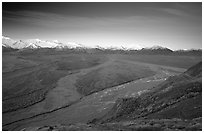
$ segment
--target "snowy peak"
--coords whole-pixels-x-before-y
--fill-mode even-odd
[[[28,44],[26,47],[23,48],[35,49],[37,48],[41,48],[41,47],[33,43]]]
[[[155,50],[162,49],[160,50],[164,49],[168,49],[168,48],[157,45],[153,45],[155,46],[144,48],[146,49]]]
[[[83,48],[87,48],[81,44],[79,44],[74,42],[70,42],[64,43],[60,42],[57,40],[47,40],[33,39],[21,40],[15,41],[11,39],[8,37],[2,36],[2,45],[5,47],[10,47],[16,49],[22,49],[27,48],[25,49],[31,48],[29,49],[44,48],[50,48],[65,49],[70,48],[68,49]]]
[[[2,36],[2,45],[5,47],[12,47],[13,44],[17,42],[16,41],[8,37]]]
[[[37,48],[55,48],[59,49],[74,48],[81,47],[80,44],[78,44],[74,42],[63,43],[57,40],[45,40],[45,41],[38,39],[29,39],[31,40],[27,40],[25,41],[30,43],[30,45],[33,44],[31,45],[36,44],[34,45],[39,47]]]
[[[57,46],[57,44],[53,42],[49,41],[45,41],[38,39],[30,39],[22,41],[27,44],[26,48],[30,47],[31,48],[53,48]]]

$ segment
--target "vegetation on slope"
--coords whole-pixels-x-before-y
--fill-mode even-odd
[[[142,67],[138,65],[135,65],[127,63],[117,61],[105,67],[94,70],[80,77],[79,78],[76,83],[75,86],[78,88],[77,91],[84,95],[88,95],[92,93],[100,91],[104,89],[118,85],[135,80],[146,77],[151,76],[155,74],[156,73],[152,71],[147,67]]]
[[[22,56],[16,55],[4,55],[5,57],[3,61],[3,91],[2,89],[3,97],[3,113],[5,113],[28,107],[41,101],[45,99],[45,97],[49,90],[53,89],[56,85],[58,80],[62,77],[66,76],[66,75],[74,73],[81,69],[89,67],[95,66],[103,62],[106,59],[98,56],[93,57],[89,55],[75,55],[68,55],[30,55]]]
[[[153,121],[154,126],[154,120],[160,119],[166,120],[166,119],[170,120],[175,118],[181,121],[187,121],[190,123],[195,119],[199,119],[202,115],[202,82],[201,77],[202,62],[188,69],[185,73],[175,77],[175,78],[180,80],[173,80],[174,78],[170,78],[166,81],[160,85],[158,87],[148,91],[147,93],[143,93],[141,96],[133,98],[119,99],[118,100],[112,110],[99,120],[92,121],[95,123],[104,123],[102,124],[111,123],[115,123],[123,121],[146,120]],[[195,130],[200,130],[202,125],[199,121],[197,124],[199,125]],[[187,127],[183,127],[183,130],[188,130]],[[166,130],[166,128],[162,130]]]

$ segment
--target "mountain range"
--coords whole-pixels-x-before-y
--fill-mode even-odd
[[[76,50],[81,50],[85,51],[89,53],[94,53],[103,52],[107,53],[124,52],[142,54],[171,54],[173,53],[179,55],[201,55],[202,53],[202,49],[178,50],[174,51],[168,48],[156,45],[156,46],[140,48],[141,47],[130,48],[123,46],[115,47],[109,46],[111,47],[104,47],[97,45],[95,47],[91,47],[83,45],[78,43],[72,42],[63,43],[57,40],[52,40],[50,41],[46,40],[46,41],[38,39],[37,39],[17,40],[17,41],[8,37],[2,36],[2,42],[3,52],[14,51],[18,50],[35,49],[46,49],[46,48],[50,49],[65,50],[69,49]]]
[[[8,37],[6,37],[2,36],[2,46],[9,48],[8,47],[15,49],[24,49],[28,48],[32,49],[41,48],[72,48],[83,47],[82,45],[75,43],[70,42],[65,44],[66,43],[62,43],[57,40],[47,41],[46,39],[46,41],[38,39],[34,39],[20,40],[16,41]]]

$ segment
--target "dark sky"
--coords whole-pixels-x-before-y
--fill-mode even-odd
[[[134,47],[158,45],[176,49],[202,48],[202,3],[135,3],[70,3],[19,3],[7,3],[3,2],[2,13],[3,31],[3,35],[16,39],[25,39],[38,38],[44,40],[59,40],[64,42],[69,41],[74,42],[78,42],[83,44],[92,46],[96,45],[111,46],[118,46],[123,45],[129,47]]]

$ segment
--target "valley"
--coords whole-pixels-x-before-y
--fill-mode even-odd
[[[149,90],[153,89],[168,79],[166,78],[180,74],[187,70],[191,65],[201,61],[201,56],[177,56],[155,55],[150,56],[144,55],[111,54],[100,54],[74,53],[58,52],[54,53],[34,51],[27,53],[26,51],[18,52],[9,52],[3,53],[3,74],[2,72],[3,80],[3,130],[19,130],[33,128],[48,125],[55,125],[62,124],[67,125],[77,123],[88,123],[101,117],[108,113],[114,106],[117,100],[121,98],[126,98],[137,97]]]

